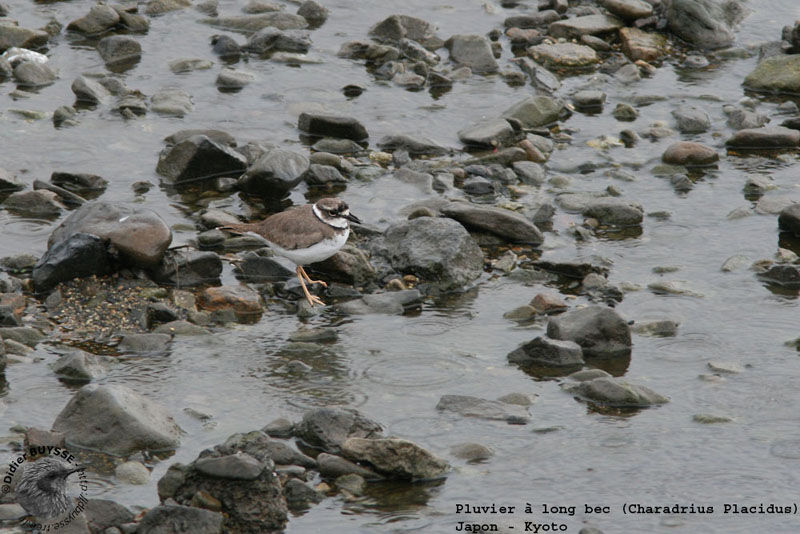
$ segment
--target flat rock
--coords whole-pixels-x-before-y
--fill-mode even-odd
[[[609,198],[605,199],[598,199],[590,201],[582,211],[582,216],[596,218],[601,224],[625,226],[638,225],[642,222],[644,213],[642,207],[638,204],[615,198]]]
[[[653,6],[649,3],[642,0],[603,0],[602,5],[611,13],[627,21],[633,21],[640,18],[650,17],[653,13]]]
[[[210,180],[225,176],[238,177],[247,169],[247,162],[245,157],[231,148],[228,144],[222,144],[205,135],[200,134],[189,137],[162,151],[155,172],[168,179],[170,183],[178,184],[190,184],[205,180]]]
[[[416,155],[439,156],[447,154],[449,150],[426,137],[420,136],[416,134],[395,134],[382,137],[377,145],[382,151],[391,151],[402,150],[407,152],[411,155]]]
[[[262,29],[250,36],[244,49],[252,53],[262,55],[277,51],[293,52],[298,53],[307,53],[311,46],[311,41],[309,32],[304,30],[280,30],[276,28],[268,27]]]
[[[169,69],[175,74],[180,74],[190,72],[197,70],[206,70],[211,68],[214,64],[212,61],[200,58],[184,58],[175,60],[169,62]]]
[[[147,354],[151,355],[168,353],[170,344],[172,339],[172,335],[161,333],[126,333],[121,339],[116,348],[120,352],[126,354]]]
[[[5,209],[17,215],[38,218],[54,218],[61,214],[63,207],[58,201],[58,195],[50,191],[44,190],[35,190],[33,191],[23,191],[15,192],[8,196],[2,204]]]
[[[366,462],[374,467],[376,471],[393,478],[417,480],[437,478],[445,474],[450,468],[449,464],[413,442],[400,439],[369,439],[353,437],[346,439],[342,445],[343,455],[358,462]]]
[[[319,471],[322,476],[332,478],[350,474],[356,474],[368,480],[384,478],[375,472],[339,456],[326,453],[320,453],[316,459]]]
[[[436,28],[431,24],[419,18],[406,15],[391,15],[375,25],[369,31],[369,36],[381,42],[397,43],[404,38],[410,39],[419,43],[429,50],[435,50],[442,47],[444,43],[435,33]]]
[[[272,27],[282,30],[305,29],[308,25],[308,21],[301,16],[294,14],[281,11],[261,14],[240,16],[219,17],[207,19],[203,19],[202,22],[225,29],[247,33],[253,33],[267,27]]]
[[[500,208],[476,205],[464,202],[452,202],[440,208],[441,213],[445,216],[456,220],[467,228],[491,233],[514,243],[523,243],[538,246],[545,240],[541,231],[529,220],[520,214]]]
[[[350,139],[356,141],[360,141],[366,139],[368,135],[366,128],[356,119],[351,117],[328,115],[301,113],[298,120],[298,127],[299,129],[312,135],[323,137],[332,137]]]
[[[454,35],[444,44],[450,52],[450,59],[460,65],[467,66],[474,72],[480,74],[487,74],[497,72],[498,66],[493,54],[489,42],[485,37],[478,35],[460,35]]]
[[[533,365],[551,367],[562,367],[581,366],[585,363],[583,359],[583,353],[580,345],[572,341],[564,341],[551,339],[547,337],[538,336],[509,353],[507,357],[510,362],[522,365]]]
[[[265,464],[247,453],[238,453],[217,457],[207,457],[196,460],[194,464],[195,468],[201,473],[210,477],[221,478],[232,480],[253,480],[259,477],[265,468]]]
[[[181,117],[192,111],[193,107],[192,99],[190,95],[181,89],[173,88],[163,89],[152,95],[151,100],[151,110],[163,115]]]
[[[743,129],[738,131],[726,141],[726,146],[730,148],[741,149],[771,149],[792,148],[797,147],[800,142],[800,131],[779,126],[750,129]]]
[[[669,399],[644,386],[633,384],[617,378],[605,377],[600,377],[592,380],[583,381],[566,386],[565,390],[590,402],[611,407],[637,408],[668,403]]]
[[[592,66],[598,62],[599,58],[595,50],[587,46],[573,43],[557,43],[553,44],[541,44],[533,46],[528,49],[529,54],[537,61],[542,61],[547,67],[568,68],[579,68]]]
[[[21,27],[9,21],[0,20],[0,50],[5,50],[14,47],[29,49],[37,49],[46,45],[50,38],[50,34],[42,30],[37,30]]]
[[[470,396],[458,395],[443,395],[435,407],[441,411],[454,412],[466,417],[473,417],[491,420],[501,420],[513,424],[526,424],[530,418],[527,408],[522,406]]]
[[[796,94],[800,93],[800,54],[788,54],[768,57],[761,61],[751,73],[747,75],[742,84],[746,89],[763,92]]]
[[[780,211],[778,219],[779,229],[790,232],[797,236],[800,236],[800,204],[791,204]]]
[[[649,62],[653,62],[658,60],[665,56],[668,52],[668,44],[667,40],[663,35],[644,31],[634,27],[624,27],[619,30],[619,34],[623,52],[633,61],[642,60]]]
[[[332,454],[338,454],[344,441],[351,437],[368,438],[383,437],[381,424],[369,419],[356,410],[339,408],[319,408],[305,413],[301,422],[296,425],[295,436],[302,440],[311,447],[317,448]]]
[[[548,125],[558,120],[564,110],[564,104],[560,100],[542,95],[540,96],[531,96],[514,104],[502,113],[502,118],[509,118],[518,120],[524,128],[536,128]]]
[[[494,148],[506,145],[514,142],[519,135],[508,121],[502,118],[483,120],[457,132],[460,141],[466,145],[477,147]]]
[[[52,429],[64,433],[68,443],[72,446],[96,450],[115,455],[128,455],[139,450],[174,450],[179,445],[181,430],[163,407],[139,395],[128,388],[120,385],[101,385],[89,384],[80,389],[57,416]]]
[[[585,355],[591,357],[611,358],[616,357],[626,357],[630,355],[632,344],[630,326],[614,310],[601,306],[590,306],[582,309],[573,310],[551,318],[548,323],[547,330],[547,336],[553,339],[574,341],[581,346]]]
[[[712,165],[719,160],[719,156],[714,149],[706,145],[700,143],[687,141],[680,141],[669,146],[662,155],[662,162],[669,164],[687,166],[705,166]]]
[[[548,30],[548,34],[557,38],[567,38],[565,39],[579,38],[583,35],[600,35],[614,32],[624,25],[617,17],[600,14],[575,17],[557,21],[550,24]]]
[[[360,315],[377,313],[395,315],[400,315],[406,312],[411,307],[419,307],[421,302],[422,294],[416,289],[409,289],[407,290],[395,291],[383,293],[370,294],[358,299],[345,302],[335,306],[336,312],[352,315]]]

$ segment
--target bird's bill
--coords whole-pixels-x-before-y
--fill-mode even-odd
[[[353,222],[361,224],[362,222],[360,219],[351,213],[348,212],[348,214],[343,216],[345,217],[344,218],[352,222]]]
[[[81,471],[82,471],[86,468],[81,466],[82,467],[78,467],[71,469],[68,470],[66,476]]]

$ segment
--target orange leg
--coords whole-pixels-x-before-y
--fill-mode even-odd
[[[308,283],[313,285],[314,284],[320,284],[324,287],[327,287],[327,283],[323,281],[319,280],[312,280],[305,271],[302,266],[298,266],[299,271]]]
[[[315,296],[310,294],[305,283],[304,278],[309,278],[301,266],[298,266],[296,272],[302,288],[305,295],[309,303],[312,307],[317,304],[324,306],[325,304],[321,299]],[[309,280],[312,284],[314,282]]]

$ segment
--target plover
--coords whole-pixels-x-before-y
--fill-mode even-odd
[[[71,474],[83,469],[83,467],[73,467],[53,457],[46,457],[26,465],[15,490],[17,501],[27,512],[41,519],[48,519],[56,517],[64,513],[69,507],[72,501],[68,494],[66,483],[67,477]]]
[[[260,222],[228,225],[219,228],[238,234],[254,233],[266,240],[270,247],[277,255],[285,257],[297,265],[296,272],[304,293],[311,306],[317,304],[324,305],[323,301],[309,292],[305,283],[327,285],[324,281],[311,279],[305,271],[303,265],[322,261],[332,256],[344,246],[350,233],[350,222],[361,223],[359,219],[350,213],[348,205],[342,200],[337,198],[323,198],[313,204],[309,204],[272,215]]]

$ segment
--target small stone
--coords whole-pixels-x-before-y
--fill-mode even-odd
[[[133,461],[128,461],[116,466],[114,473],[116,478],[121,482],[132,485],[141,485],[148,484],[150,480],[150,472],[144,465],[139,462]]]
[[[614,118],[620,121],[633,121],[637,119],[639,114],[637,110],[628,104],[622,103],[618,103],[614,110],[612,114]]]
[[[670,145],[665,151],[662,156],[662,161],[668,164],[688,166],[705,166],[712,165],[719,160],[719,156],[714,149],[700,143],[694,142],[682,141]]]

